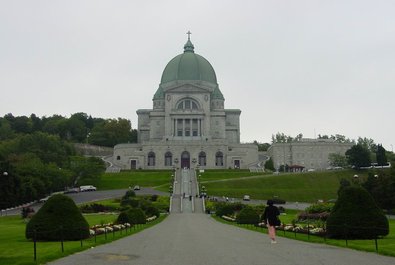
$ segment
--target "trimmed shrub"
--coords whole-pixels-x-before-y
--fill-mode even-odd
[[[124,211],[120,213],[116,221],[117,224],[131,223],[130,222],[129,214],[125,211]]]
[[[134,208],[136,209],[130,209],[127,213],[130,219],[129,218],[130,222],[128,223],[137,224],[145,224],[146,222],[146,216],[143,210],[139,208]]]
[[[313,204],[305,209],[306,212],[311,214],[318,213],[331,212],[334,206],[334,204],[332,203],[315,203],[317,204]]]
[[[327,221],[327,232],[330,237],[335,238],[369,239],[378,238],[376,237],[388,235],[389,231],[389,224],[387,219],[382,210],[378,207],[370,194],[364,188],[353,186],[348,187],[344,187],[340,193],[340,195]]]
[[[134,208],[137,208],[139,205],[139,200],[130,198],[124,198],[126,199],[122,199],[120,204],[122,205],[120,206],[130,206]]]
[[[136,197],[136,195],[134,191],[132,190],[128,190],[123,197],[124,198],[129,198]]]
[[[151,206],[149,207],[145,210],[145,212],[146,216],[150,217],[155,216],[158,218],[159,218],[160,214],[159,210],[155,207]]]
[[[239,224],[258,224],[260,219],[259,215],[256,211],[256,210],[251,207],[246,207],[240,211],[236,218],[236,222]]]
[[[88,204],[81,206],[80,205],[80,209],[82,213],[92,213],[105,212],[117,210],[112,207],[101,204],[95,203],[90,203],[92,204]]]
[[[240,211],[246,207],[246,206],[240,203],[230,203],[220,202],[222,203],[217,203],[215,206],[215,214],[220,217],[224,215],[229,216],[234,215],[235,213]]]
[[[48,200],[32,218],[27,224],[25,233],[27,239],[32,239],[34,235],[34,230],[36,230],[36,239],[39,240],[56,241],[61,239],[66,240],[78,240],[90,237],[89,236],[89,225],[71,198],[61,194],[57,194],[50,197]]]

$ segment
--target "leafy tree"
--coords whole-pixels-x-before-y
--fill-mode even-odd
[[[89,138],[89,142],[96,145],[112,147],[117,144],[130,142],[132,138],[131,125],[130,121],[122,118],[118,118],[118,120],[110,119],[106,120],[101,123],[95,125],[95,126],[92,130]]]
[[[69,168],[73,173],[74,177],[72,179],[74,186],[76,183],[83,184],[90,184],[95,183],[99,180],[102,173],[104,172],[105,168],[104,162],[99,158],[93,157],[89,157],[73,156],[69,158],[70,162]]]
[[[362,185],[372,196],[380,207],[380,208],[390,210],[395,208],[395,175],[393,175],[382,173],[374,175],[370,172],[367,179]]]
[[[351,140],[345,136],[340,134],[330,135],[332,136],[324,135],[319,134],[318,137],[318,139],[331,139],[335,141],[335,142],[344,143],[355,143],[355,141],[353,140]]]
[[[272,143],[289,143],[295,141],[300,141],[303,137],[303,135],[304,134],[300,133],[295,137],[289,136],[290,135],[286,135],[283,133],[279,133],[279,132],[275,134],[277,135],[272,135]]]
[[[370,166],[371,162],[370,155],[370,151],[369,150],[359,144],[355,145],[345,152],[346,155],[348,163],[358,169],[362,167],[365,167]]]
[[[275,170],[274,165],[272,158],[271,158],[265,162],[265,169],[271,170],[273,171]]]
[[[359,137],[357,141],[357,144],[360,145],[366,149],[373,153],[376,152],[377,148],[377,146],[374,141],[373,139],[364,137],[365,138]]]
[[[0,140],[6,140],[14,138],[15,134],[15,133],[12,129],[10,123],[7,119],[3,118],[0,118]]]
[[[342,155],[343,154],[334,153],[330,153],[328,156],[329,164],[334,167],[343,167],[347,166],[347,160],[346,156]]]
[[[380,143],[377,147],[376,158],[377,162],[379,166],[383,166],[387,164],[386,150],[385,149]]]
[[[254,141],[253,143],[257,145],[258,147],[258,151],[267,151],[270,146],[270,144],[268,143],[260,143],[255,140]]]

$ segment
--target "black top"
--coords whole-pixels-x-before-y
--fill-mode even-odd
[[[272,205],[270,205],[266,207],[263,215],[263,221],[267,222],[268,220],[269,224],[269,225],[273,226],[276,225],[277,220],[277,216],[281,214],[280,213],[277,207]]]

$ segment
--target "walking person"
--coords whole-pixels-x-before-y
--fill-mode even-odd
[[[265,209],[263,215],[263,220],[266,224],[268,229],[268,233],[271,240],[271,243],[277,243],[276,240],[276,231],[275,226],[279,226],[281,223],[278,217],[280,214],[279,209],[275,206],[273,205],[273,201],[268,199],[267,204],[268,205]]]

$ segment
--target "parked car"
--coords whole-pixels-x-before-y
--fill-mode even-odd
[[[65,189],[64,194],[78,193],[80,190],[79,188],[71,188],[66,190]]]
[[[139,185],[135,185],[133,189],[134,190],[140,190],[140,186]]]
[[[250,196],[248,195],[244,195],[243,200],[246,201],[250,201]]]
[[[50,196],[46,196],[48,197],[42,198],[38,201],[41,203],[44,203],[48,200]]]
[[[80,189],[79,187],[80,192],[91,191],[96,191],[97,189],[95,186],[91,185],[83,185],[85,186],[80,186]]]

